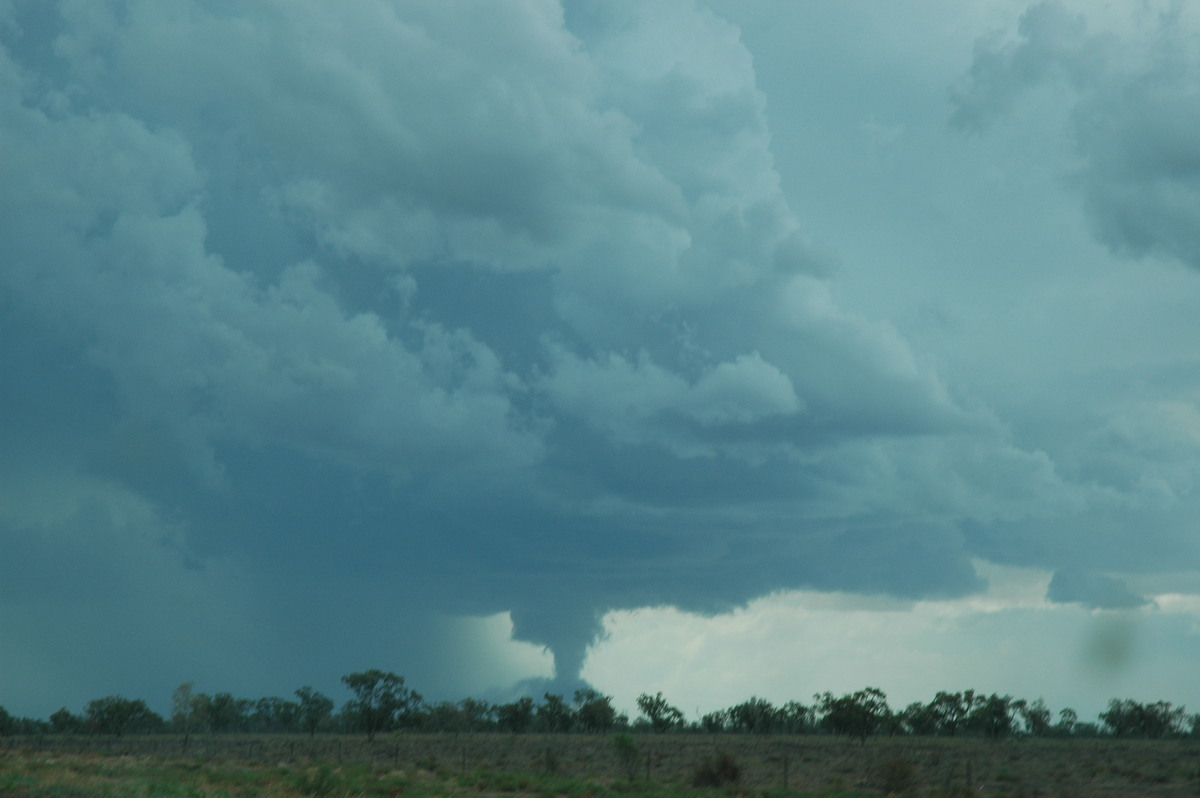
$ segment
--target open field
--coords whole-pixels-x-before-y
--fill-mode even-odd
[[[404,734],[378,737],[372,744],[360,737],[194,736],[185,748],[181,737],[162,735],[113,739],[78,737],[0,738],[0,797],[79,796],[83,798],[160,797],[318,796],[477,795],[601,796],[606,795],[727,794],[861,796],[901,793],[923,796],[1145,796],[1160,798],[1200,795],[1200,743],[1192,741],[914,739],[872,739],[864,746],[838,738],[724,735],[633,735],[635,749],[622,758],[611,736],[594,735]],[[726,753],[741,769],[739,781],[714,790],[699,790],[692,785],[701,762]]]

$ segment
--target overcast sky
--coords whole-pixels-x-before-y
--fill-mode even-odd
[[[1007,693],[1094,713],[1114,696],[1200,705],[1200,321],[1200,11],[1175,2],[876,0],[515,0],[505,3],[287,0],[0,0],[0,706],[36,718],[111,693],[143,698],[164,712],[176,684],[258,698],[312,684],[342,700],[339,675],[373,666],[398,672],[431,699],[566,690],[581,676],[629,709],[638,693],[662,691],[691,716],[758,695],[779,701],[879,685],[898,706],[948,688]]]

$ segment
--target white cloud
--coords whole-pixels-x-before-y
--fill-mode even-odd
[[[505,694],[516,684],[527,679],[548,679],[554,676],[554,658],[546,647],[513,640],[513,622],[510,612],[490,616],[449,618],[437,644],[442,653],[442,668],[452,677],[442,689],[449,695],[460,697]]]
[[[810,704],[813,692],[850,692],[869,685],[883,688],[894,708],[930,699],[940,690],[972,689],[1030,699],[1045,697],[1053,708],[1074,707],[1085,721],[1092,720],[1111,696],[1194,704],[1200,697],[1175,678],[1200,647],[1193,596],[1167,599],[1164,606],[1117,614],[1046,602],[1049,573],[1035,569],[1012,569],[977,563],[990,582],[987,592],[962,599],[900,602],[826,593],[786,592],[759,599],[731,613],[702,617],[663,607],[611,613],[605,617],[605,637],[590,650],[583,674],[632,712],[637,694],[660,691],[691,718],[759,695],[778,704],[792,699]],[[1100,657],[1100,648],[1120,646],[1120,657]]]

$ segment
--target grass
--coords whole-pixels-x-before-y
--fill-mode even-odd
[[[808,794],[773,790],[697,789],[673,783],[585,778],[546,772],[534,773],[483,770],[455,776],[443,772],[394,770],[364,762],[342,764],[318,763],[294,767],[239,764],[225,761],[202,762],[144,756],[83,754],[47,756],[43,753],[24,751],[0,754],[0,796],[7,798],[352,798],[442,798],[508,798],[668,798],[686,793],[690,798],[729,798],[742,795],[769,798],[801,798]],[[836,790],[819,792],[820,798],[859,798],[877,793]]]
[[[411,780],[406,774],[359,762],[342,765],[322,764],[294,767],[160,759],[149,757],[76,754],[50,757],[23,751],[0,756],[0,795],[30,798],[330,798],[345,796],[447,795],[435,778],[424,784]]]
[[[1171,798],[1200,795],[1200,745],[1191,741],[909,739],[871,739],[865,747],[828,737],[633,735],[632,744],[608,736],[408,735],[365,744],[355,738],[327,739],[310,756],[298,757],[290,740],[215,738],[183,755],[169,738],[128,742],[107,751],[88,751],[89,739],[24,741],[30,747],[0,750],[0,798],[385,798],[510,798],[839,798],[999,796]],[[711,770],[725,758],[735,767],[721,769],[737,774],[729,780],[696,780],[706,763]],[[60,750],[35,750],[37,745],[60,745]],[[637,754],[624,760],[625,748]]]

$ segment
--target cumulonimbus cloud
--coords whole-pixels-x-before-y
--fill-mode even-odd
[[[32,379],[8,385],[10,458],[52,442],[69,415],[73,431],[56,466],[115,484],[155,509],[193,563],[243,557],[273,585],[363,579],[387,598],[369,612],[514,613],[519,635],[555,646],[562,677],[573,677],[602,610],[666,602],[709,611],[778,589],[808,585],[910,595],[960,593],[978,586],[960,521],[1017,520],[1077,500],[1044,455],[1015,448],[988,412],[965,405],[893,328],[844,311],[780,188],[754,65],[732,26],[690,2],[559,3],[539,0],[494,6],[378,0],[271,2],[242,7],[211,0],[6,2],[0,44],[0,304],[20,320],[22,338],[0,346],[6,373],[32,372],[30,352],[60,352]]]

